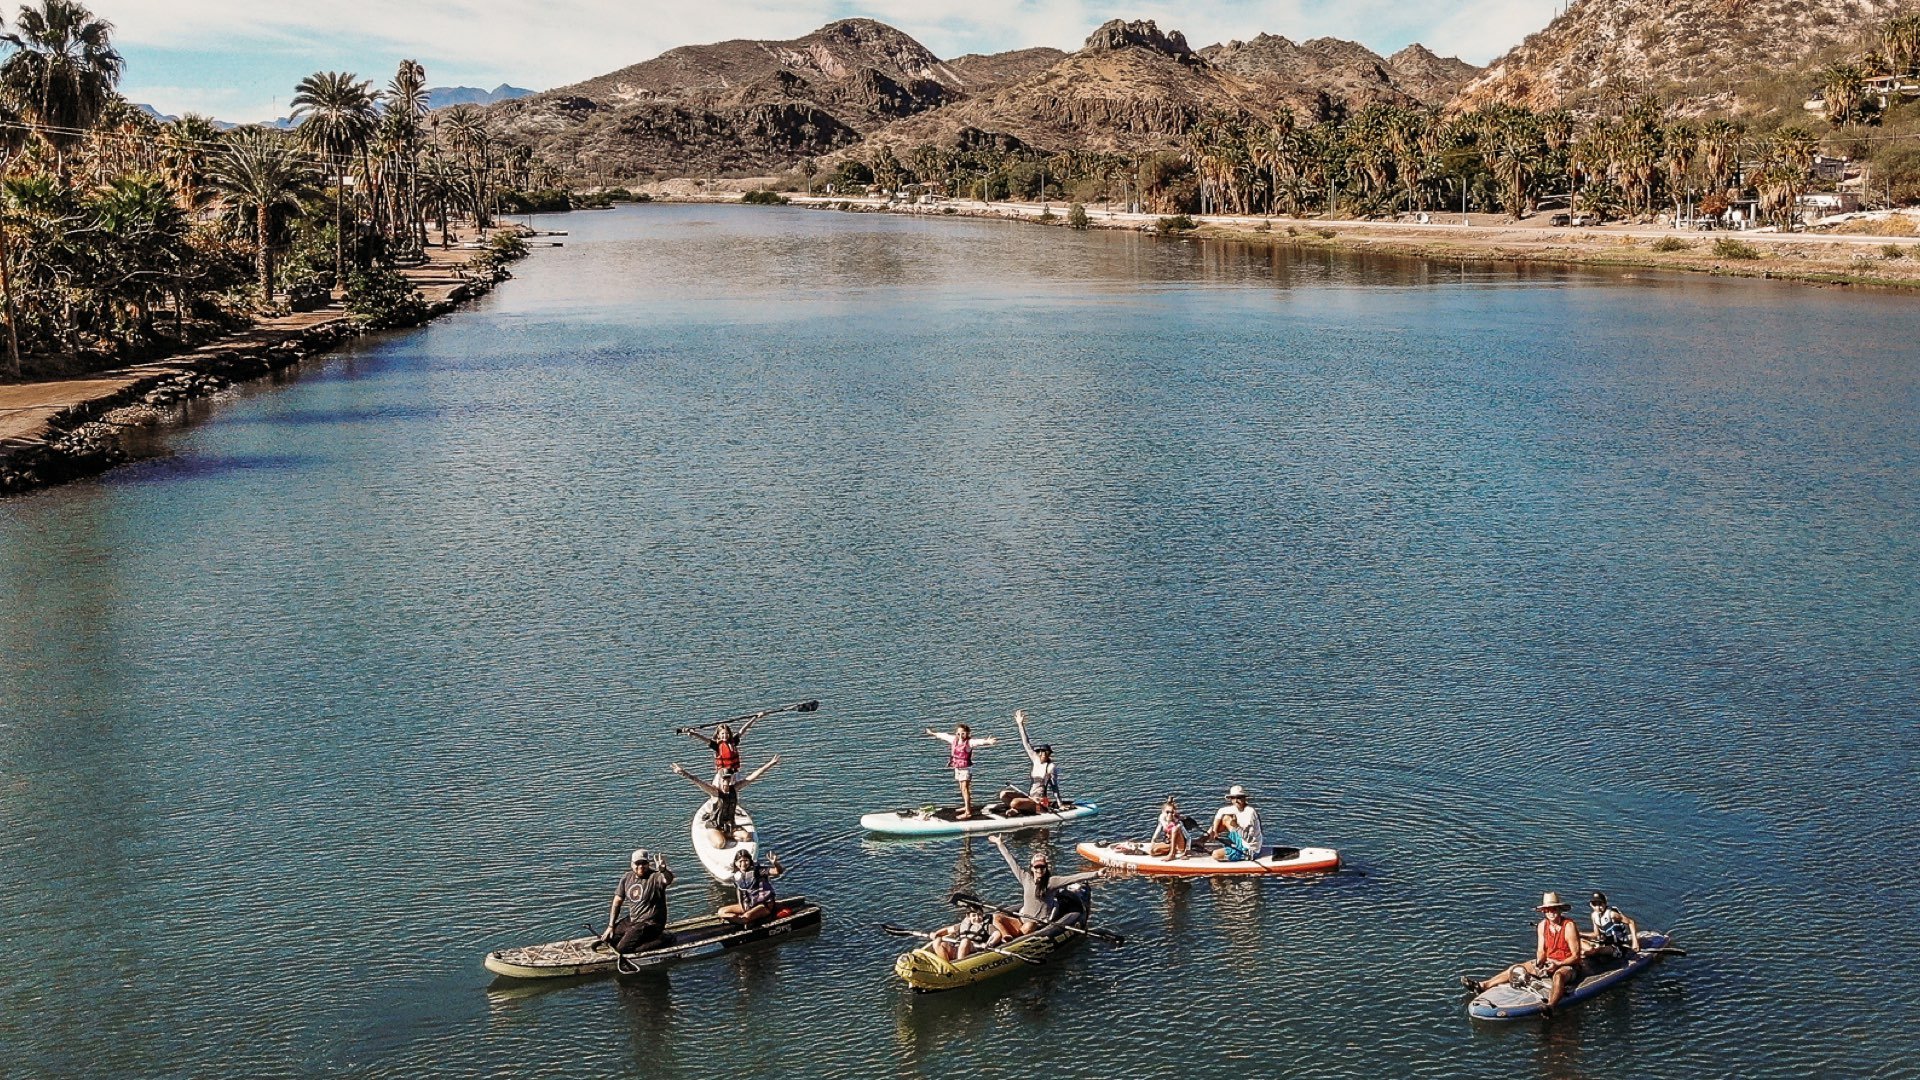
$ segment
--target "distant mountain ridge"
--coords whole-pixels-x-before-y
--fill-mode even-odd
[[[1354,43],[1322,38],[1302,45],[1271,37],[1195,51],[1179,32],[1147,22],[1114,20],[1096,29],[1077,52],[1037,48],[943,60],[908,34],[872,19],[845,19],[790,41],[738,40],[681,47],[593,79],[489,107],[490,118],[503,135],[532,143],[542,157],[574,175],[630,177],[780,170],[875,139],[898,145],[920,142],[1011,141],[1044,149],[1140,150],[1170,147],[1199,118],[1215,110],[1260,117],[1283,105],[1320,117],[1379,101],[1437,105],[1479,70],[1413,46],[1388,60]]]
[[[478,88],[465,86],[447,87],[434,87],[427,90],[429,110],[435,110],[461,104],[484,106],[531,96],[535,92],[503,83],[490,91]]]

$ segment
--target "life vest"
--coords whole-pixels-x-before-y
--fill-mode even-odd
[[[1546,959],[1557,964],[1571,963],[1574,958],[1572,950],[1566,939],[1565,928],[1569,921],[1563,918],[1558,925],[1552,925],[1543,919],[1541,932],[1544,936],[1544,955]]]
[[[972,747],[971,739],[960,739],[956,738],[952,744],[949,757],[949,767],[955,769],[971,769]]]
[[[741,758],[737,745],[731,742],[716,742],[714,747],[715,755],[715,766],[717,771],[730,772],[736,771],[740,768]]]

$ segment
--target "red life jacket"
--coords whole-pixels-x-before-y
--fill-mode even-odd
[[[714,747],[715,753],[715,765],[717,771],[731,772],[739,770],[741,760],[739,751],[736,744],[729,742],[716,742]]]
[[[1564,919],[1556,926],[1543,921],[1541,931],[1544,938],[1544,950],[1546,959],[1558,964],[1565,964],[1573,962],[1573,952],[1566,939],[1565,927],[1568,923]]]

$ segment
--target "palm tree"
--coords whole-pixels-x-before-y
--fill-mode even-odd
[[[461,104],[437,113],[439,131],[452,147],[460,150],[468,168],[473,211],[477,229],[483,237],[489,222],[487,212],[487,179],[491,169],[489,155],[493,142],[481,111],[473,105]]]
[[[272,247],[274,211],[298,206],[300,197],[311,189],[311,174],[305,160],[287,138],[277,132],[261,128],[246,128],[229,134],[228,145],[209,160],[209,179],[232,210],[253,215],[256,246],[256,264],[262,304],[272,303]]]
[[[39,7],[21,6],[14,31],[0,36],[0,41],[16,50],[0,66],[0,83],[11,93],[24,117],[36,125],[36,134],[54,151],[59,178],[66,181],[66,153],[77,144],[111,101],[125,63],[111,45],[112,23],[94,17],[88,9],[73,0],[41,0]]]
[[[301,143],[326,155],[333,166],[335,182],[336,282],[344,283],[346,274],[344,197],[347,165],[372,136],[375,122],[374,102],[369,83],[347,72],[318,72],[301,80],[292,99],[292,118],[299,123],[298,132]]]
[[[168,171],[178,192],[181,206],[190,211],[199,204],[208,156],[221,144],[221,133],[211,120],[201,115],[189,113],[165,127],[161,141],[167,155]]]
[[[403,214],[411,247],[424,248],[426,243],[425,218],[420,209],[419,183],[422,123],[429,110],[425,68],[415,60],[402,60],[394,77],[379,98],[383,109],[383,122],[400,156],[404,185]]]
[[[1881,33],[1888,70],[1884,73],[1899,76],[1920,75],[1920,14],[1909,14],[1896,17],[1888,22]]]
[[[1877,113],[1878,99],[1869,95],[1866,84],[1866,75],[1859,66],[1849,63],[1836,63],[1828,66],[1821,72],[1821,96],[1824,107],[1823,113],[1828,122],[1837,126],[1849,126],[1867,122]]]

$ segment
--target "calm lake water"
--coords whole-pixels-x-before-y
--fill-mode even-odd
[[[164,455],[90,483],[0,503],[0,1070],[10,1075],[994,1076],[1637,1077],[1917,1075],[1920,957],[1904,943],[1920,907],[1920,306],[1913,298],[1705,279],[1387,261],[971,222],[722,207],[642,207],[546,220],[573,234],[472,311],[317,362],[285,386],[247,389],[164,441]],[[895,984],[882,920],[937,926],[956,884],[1007,897],[1012,881],[986,842],[886,843],[861,836],[858,814],[951,795],[928,724],[1009,736],[1016,706],[1061,750],[1066,787],[1106,809],[1081,828],[1014,839],[1015,850],[1141,833],[1169,791],[1203,814],[1228,782],[1249,785],[1275,839],[1338,846],[1352,868],[1321,880],[1103,885],[1100,920],[1129,938],[983,991],[915,998]],[[748,802],[802,890],[829,906],[820,935],[643,979],[528,989],[493,984],[479,963],[487,949],[569,935],[599,916],[632,846],[664,848],[684,875],[676,917],[720,900],[693,864],[687,820],[701,797],[667,769],[706,754],[668,729],[811,696],[825,707],[755,729],[746,760],[783,759]],[[1539,893],[1602,889],[1692,953],[1545,1026],[1472,1024],[1453,980],[1527,955]],[[987,783],[1021,771],[1005,746],[980,756]]]

